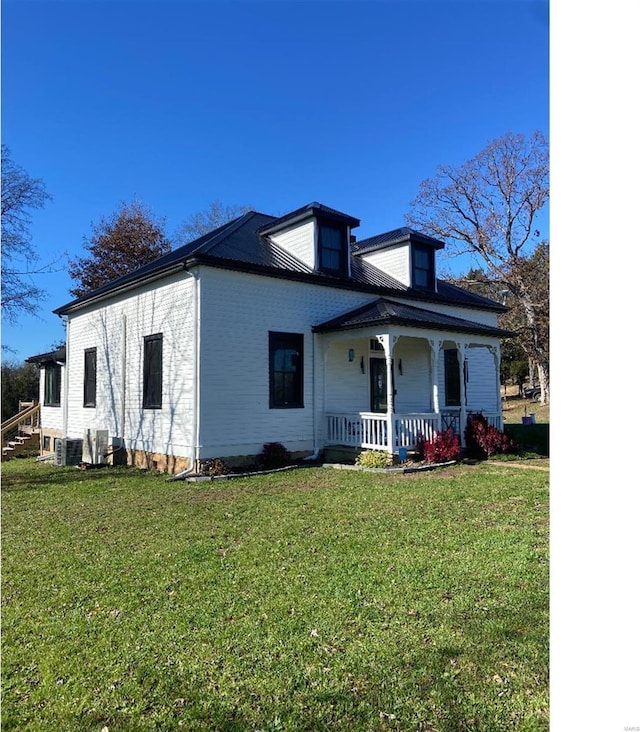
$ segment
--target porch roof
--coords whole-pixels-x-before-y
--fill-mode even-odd
[[[326,322],[314,326],[313,331],[319,333],[323,333],[362,328],[378,325],[386,326],[395,325],[435,330],[444,330],[496,337],[511,337],[513,333],[506,330],[456,317],[443,314],[383,298],[378,299]]]
[[[57,362],[66,363],[66,346],[62,346],[54,351],[35,355],[25,359],[25,363],[33,363],[39,366],[46,363]]]

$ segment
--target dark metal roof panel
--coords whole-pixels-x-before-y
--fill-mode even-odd
[[[45,363],[58,362],[66,362],[66,345],[56,350],[46,353],[35,355],[25,359],[25,363],[32,363],[40,365]]]
[[[274,233],[295,223],[298,223],[314,216],[340,221],[347,224],[352,228],[357,228],[360,224],[360,220],[349,215],[314,201],[296,210],[278,218],[274,219],[269,223],[263,226],[259,233],[263,234]]]
[[[449,303],[504,312],[506,307],[485,298],[439,280],[438,292],[428,293],[410,288],[358,256],[351,257],[351,277],[316,271],[259,232],[275,221],[275,217],[251,211],[189,243],[55,310],[56,314],[64,314],[77,307],[129,289],[140,283],[166,276],[198,262],[209,266],[220,266],[309,282],[372,292],[381,295],[400,295],[422,301]],[[308,206],[322,206],[314,203]]]
[[[398,325],[439,330],[450,330],[472,334],[499,337],[510,337],[512,332],[495,327],[389,300],[384,298],[380,298],[359,308],[352,310],[326,322],[314,326],[313,330],[320,333],[362,328],[374,325]]]
[[[351,247],[353,255],[359,255],[397,245],[405,242],[408,243],[413,242],[426,245],[438,249],[444,248],[443,242],[410,228],[406,227],[402,227],[369,238],[354,242]]]

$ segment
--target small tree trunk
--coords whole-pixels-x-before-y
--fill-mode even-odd
[[[550,388],[548,371],[543,364],[537,364],[537,368],[540,388],[540,404],[549,404],[550,398]]]

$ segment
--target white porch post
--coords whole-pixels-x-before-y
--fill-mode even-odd
[[[493,356],[494,362],[496,382],[496,406],[498,414],[500,415],[501,429],[503,428],[502,421],[501,387],[500,378],[500,368],[501,354],[499,344],[494,346],[489,346],[489,349]]]
[[[431,377],[432,407],[433,412],[438,414],[438,431],[441,431],[441,423],[439,397],[438,378],[439,359],[442,340],[428,339],[431,350],[430,359],[431,357]]]
[[[387,420],[387,452],[393,456],[395,445],[395,420],[394,415],[393,370],[393,346],[395,343],[396,338],[386,334],[377,336],[378,341],[382,344],[385,352],[386,375],[387,407],[386,422]]]
[[[458,359],[460,386],[460,441],[461,447],[465,447],[466,443],[464,434],[467,421],[466,396],[466,388],[464,370],[465,355],[467,344],[462,342],[456,342],[456,346],[458,353]]]

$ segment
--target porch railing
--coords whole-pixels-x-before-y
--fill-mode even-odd
[[[418,440],[421,436],[429,440],[435,432],[440,431],[441,415],[437,413],[416,413],[414,414],[395,415],[395,427],[396,447],[406,447],[411,449],[415,448]]]
[[[370,449],[388,449],[387,422],[386,414],[366,412],[358,413],[326,413],[326,444],[359,447]],[[415,448],[418,439],[421,435],[428,439],[436,432],[450,428],[461,437],[461,409],[446,409],[438,413],[394,414],[395,450],[400,447]],[[491,425],[501,430],[503,429],[503,420],[500,412],[481,412]]]
[[[387,417],[385,414],[362,412],[357,414],[327,413],[327,444],[335,444],[373,449],[387,449],[388,443]],[[417,414],[394,415],[395,439],[395,448],[402,447],[414,448],[420,434],[428,437],[439,429],[439,415],[435,413],[430,414],[416,413]]]
[[[19,401],[19,413],[1,423],[1,441],[3,442],[12,434],[16,432],[33,433],[39,428],[40,422],[40,404],[35,401]]]
[[[327,444],[336,444],[374,449],[386,446],[387,442],[386,415],[377,413],[368,413],[363,412],[356,414],[327,413]]]

